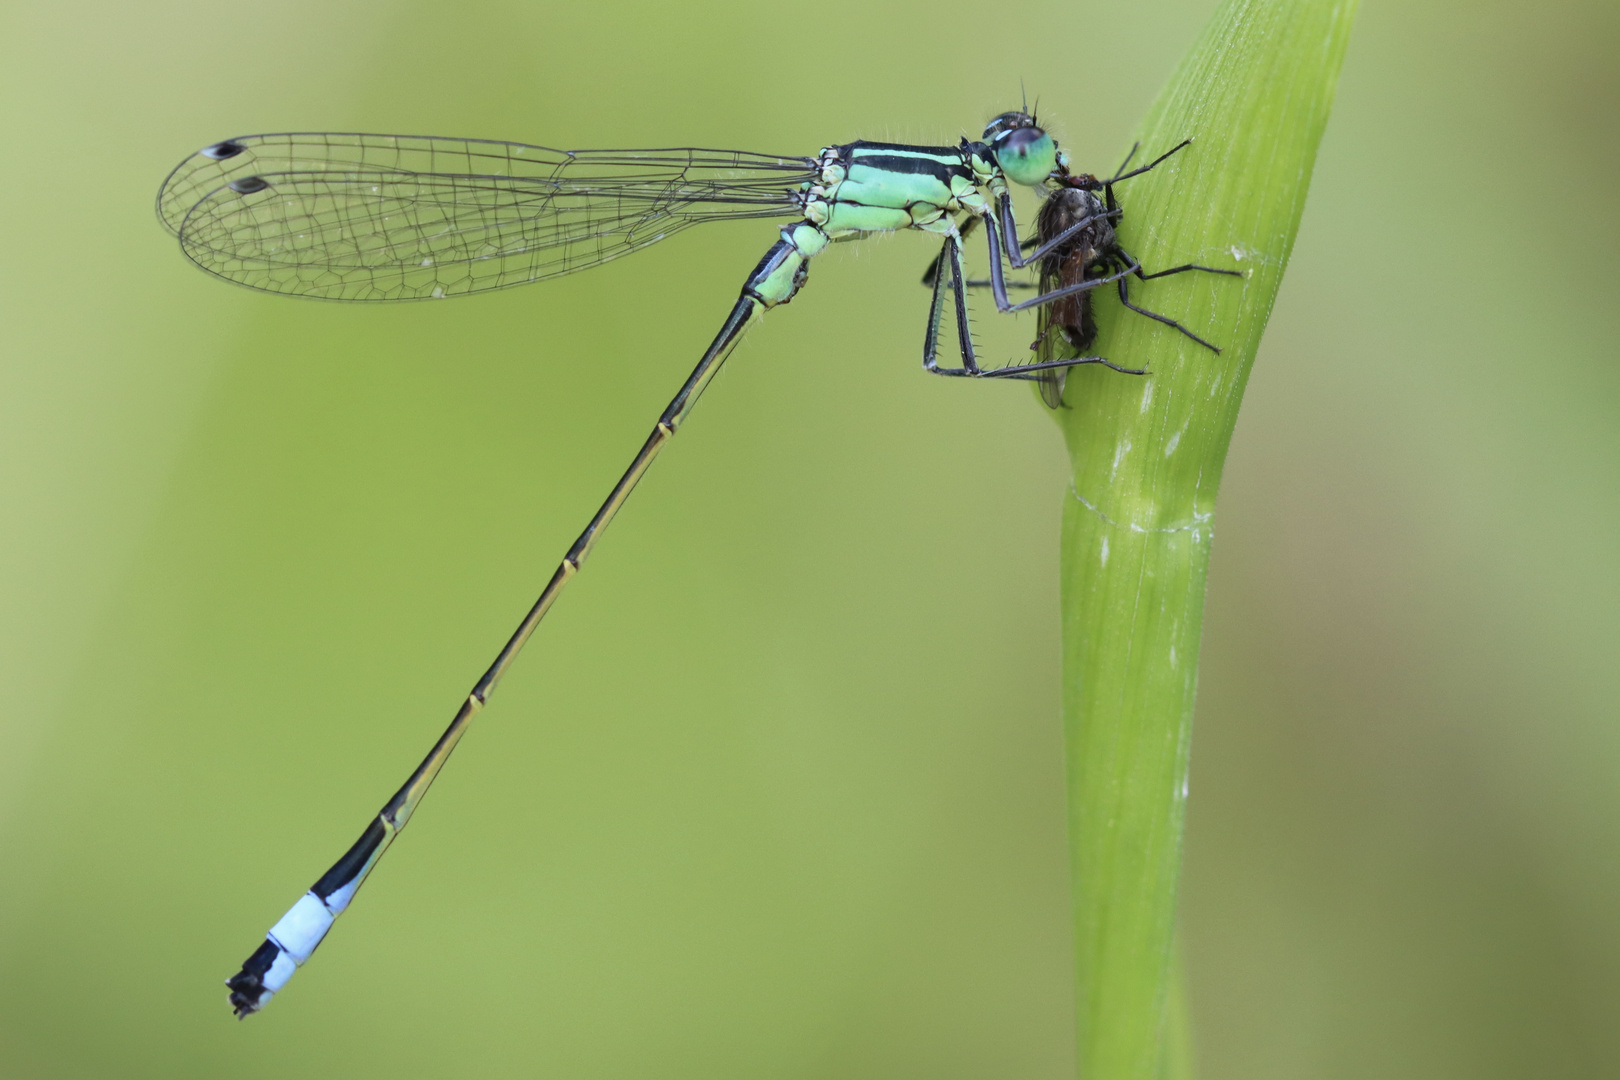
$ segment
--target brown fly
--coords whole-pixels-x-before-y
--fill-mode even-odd
[[[1073,234],[1046,254],[1040,264],[1039,291],[1045,293],[1089,280],[1116,277],[1118,294],[1123,306],[1171,327],[1217,354],[1222,350],[1174,320],[1130,302],[1127,273],[1143,281],[1189,271],[1241,276],[1241,272],[1189,264],[1149,273],[1119,243],[1115,226],[1122,214],[1113,185],[1150,170],[1190,143],[1187,139],[1147,165],[1126,173],[1130,156],[1115,175],[1104,181],[1085,173],[1053,178],[1058,185],[1047,197],[1038,214],[1030,247],[1043,247],[1072,229]],[[1038,339],[1030,346],[1043,364],[1067,356],[1082,357],[1095,341],[1098,331],[1092,300],[1095,290],[1084,290],[1059,298],[1041,310]],[[1038,383],[1043,400],[1051,408],[1061,408],[1067,366],[1039,371]],[[1098,362],[1128,374],[1143,374],[1146,370],[1123,368],[1098,358]]]

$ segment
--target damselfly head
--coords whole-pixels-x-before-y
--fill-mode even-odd
[[[1059,156],[1056,144],[1052,137],[1037,125],[1034,117],[1021,111],[1011,111],[994,118],[985,129],[984,138],[1004,175],[1013,182],[1031,186],[1041,185],[1058,170]]]
[[[999,139],[1016,130],[1027,128],[1038,127],[1034,117],[1025,111],[1014,110],[998,115],[987,124],[982,138],[985,142],[993,144]]]

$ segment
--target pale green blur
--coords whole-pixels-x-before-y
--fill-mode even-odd
[[[150,212],[158,182],[187,152],[235,133],[318,128],[490,136],[565,146],[706,145],[800,155],[856,138],[950,144],[1028,96],[1077,169],[1104,172],[1213,4],[1165,3],[1007,6],[757,5],[11,4],[0,20],[0,822],[0,1077],[304,1076],[1070,1078],[1072,997],[1057,693],[1056,551],[1065,469],[1058,434],[1027,391],[926,377],[918,368],[932,240],[903,236],[822,255],[803,294],[753,331],[532,644],[392,853],[323,949],[264,1015],[235,1024],[220,983],[383,802],[441,729],[717,327],[775,229],[767,222],[714,226],[578,277],[476,299],[371,308],[256,296],[190,269]],[[1218,510],[1183,896],[1192,1020],[1203,1078],[1584,1078],[1620,1073],[1620,663],[1620,318],[1615,307],[1620,17],[1611,3],[1395,5],[1364,2],[1291,267],[1250,385]],[[1003,327],[984,305],[975,324],[995,359],[1011,359],[1035,334],[1032,316]]]

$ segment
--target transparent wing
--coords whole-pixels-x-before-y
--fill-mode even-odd
[[[448,296],[495,289],[570,273],[629,253],[700,221],[791,216],[800,212],[799,186],[816,174],[815,160],[701,149],[563,151],[516,143],[437,137],[317,133],[244,136],[211,146],[184,160],[164,182],[156,201],[159,217],[198,266],[234,282],[272,292],[340,300],[400,300]]]
[[[1067,343],[1061,335],[1061,328],[1054,320],[1055,303],[1038,308],[1036,363],[1048,363],[1067,357],[1061,356]],[[1036,376],[1040,396],[1049,409],[1064,408],[1063,398],[1068,368],[1056,368],[1038,372]],[[1037,278],[1038,293],[1046,293],[1061,287],[1064,283],[1059,267],[1059,260],[1050,257],[1043,259]],[[1036,238],[1044,241],[1046,237],[1038,232]]]

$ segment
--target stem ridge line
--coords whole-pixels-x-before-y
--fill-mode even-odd
[[[1109,526],[1115,528],[1123,528],[1139,534],[1153,534],[1158,533],[1169,534],[1194,530],[1213,519],[1213,512],[1195,513],[1189,522],[1169,527],[1145,527],[1129,522],[1122,523],[1111,518],[1098,507],[1079,494],[1071,479],[1069,486],[1073,498]]]

